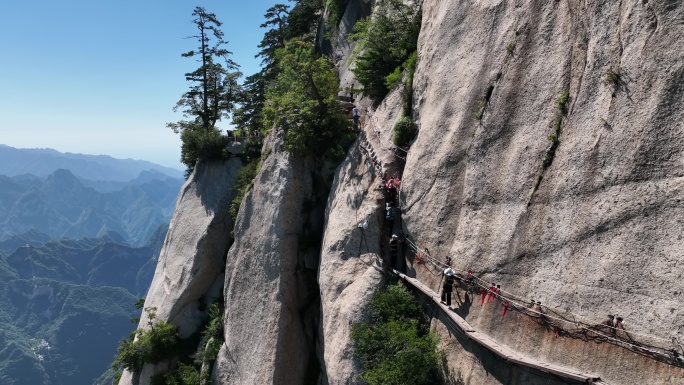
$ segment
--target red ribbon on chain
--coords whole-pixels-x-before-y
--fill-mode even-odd
[[[507,300],[504,304],[504,306],[501,318],[503,319],[506,313],[509,306],[509,302]]]

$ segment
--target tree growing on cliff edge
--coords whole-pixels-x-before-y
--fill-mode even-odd
[[[240,67],[228,57],[233,54],[224,47],[227,43],[224,39],[224,34],[219,28],[222,24],[213,13],[209,13],[202,7],[196,7],[193,12],[193,21],[199,33],[188,38],[198,40],[198,49],[182,53],[182,57],[196,58],[200,65],[196,70],[185,74],[186,81],[190,82],[190,89],[183,94],[173,110],[181,110],[186,120],[166,124],[176,133],[181,133],[182,144],[181,161],[191,169],[198,158],[220,156],[223,145],[216,124],[233,110],[235,102],[240,91],[238,79],[242,74],[236,70]]]
[[[357,41],[358,45],[355,51],[355,66],[353,70],[357,80],[364,86],[363,93],[379,103],[385,97],[389,90],[387,85],[386,78],[405,62],[417,48],[417,41],[421,26],[421,12],[419,3],[406,3],[400,0],[384,0],[376,4],[373,13],[375,17],[367,18],[356,23],[352,39]]]
[[[267,10],[264,16],[266,20],[260,27],[269,28],[265,33],[258,47],[261,51],[254,57],[263,59],[261,64],[263,68],[258,72],[246,78],[242,86],[242,91],[239,95],[238,102],[239,106],[233,113],[233,125],[239,130],[248,135],[263,130],[262,112],[266,98],[266,89],[268,84],[272,83],[277,75],[277,69],[276,54],[277,50],[285,47],[285,41],[287,32],[289,9],[287,5],[277,4]]]
[[[279,126],[284,128],[286,132],[284,148],[291,153],[299,155],[322,155],[327,159],[337,160],[343,156],[353,137],[348,120],[341,110],[335,98],[339,88],[339,81],[332,62],[326,57],[317,56],[309,42],[293,41],[286,44],[285,48],[278,50],[277,58],[279,70],[275,83],[267,92],[267,101],[264,108],[264,117],[267,127]]]
[[[281,4],[277,4],[269,8],[264,16],[266,20],[260,27],[263,28],[269,28],[265,33],[258,47],[260,51],[255,57],[262,57],[263,72],[266,77],[275,70],[276,64],[275,60],[276,56],[276,50],[284,47],[285,45],[288,23],[289,9],[287,5]]]
[[[307,41],[312,43],[315,38],[317,28],[321,13],[325,5],[324,0],[290,0],[296,3],[289,13],[288,18],[288,27],[286,30],[286,39],[298,39]]]
[[[282,68],[279,64],[279,58],[278,51],[284,49],[287,42],[298,41],[311,43],[316,31],[317,24],[321,17],[325,1],[321,0],[289,0],[295,3],[293,7],[283,4],[276,4],[268,9],[264,15],[265,21],[260,27],[267,29],[258,47],[260,51],[254,56],[262,59],[262,68],[259,72],[248,77],[244,81],[238,102],[239,106],[233,113],[233,124],[240,132],[249,134],[259,131],[266,131],[272,127],[264,124],[264,116],[263,112],[266,101],[266,89],[275,85]]]
[[[119,344],[116,357],[112,365],[113,369],[118,372],[125,368],[134,373],[139,373],[142,369],[145,363],[156,363],[174,356],[178,343],[178,328],[174,325],[165,321],[155,321],[157,308],[155,307],[146,307],[144,310],[148,315],[147,329],[138,329],[131,334],[128,340],[122,340]]]

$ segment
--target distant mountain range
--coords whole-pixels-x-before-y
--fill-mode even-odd
[[[60,169],[66,169],[79,178],[97,182],[102,181],[127,182],[138,177],[143,172],[152,170],[166,175],[173,178],[183,178],[183,170],[161,166],[147,161],[128,159],[118,159],[104,155],[90,155],[67,153],[62,153],[52,149],[19,149],[0,144],[0,175],[15,176],[25,174],[35,175],[44,178]]]
[[[153,276],[156,263],[168,226],[164,225],[156,231],[144,247],[134,248],[110,242],[110,238],[50,241],[41,246],[22,246],[8,254],[0,251],[0,347],[0,383],[20,385],[26,384],[39,385],[69,384],[78,385],[91,385],[108,369],[113,359],[119,341],[127,337],[136,327],[130,320],[141,312],[134,307],[137,299],[144,296]]]
[[[136,301],[146,295],[183,180],[181,171],[142,161],[114,159],[110,157],[60,153],[49,149],[22,150],[0,145],[0,385],[91,385],[95,383],[111,383],[110,367],[119,341],[128,337],[136,326],[130,320],[141,313],[135,306]]]
[[[178,191],[184,180],[177,178],[173,178],[154,170],[141,172],[137,177],[127,182],[95,182],[79,179],[69,170],[59,169],[44,178],[33,175],[20,175],[12,177],[0,175],[0,243],[9,241],[17,243],[17,238],[27,238],[24,243],[35,244],[32,240],[69,238],[73,239],[102,237],[109,233],[116,233],[121,238],[116,241],[133,245],[139,245],[147,240],[159,226],[169,222],[174,209]]]

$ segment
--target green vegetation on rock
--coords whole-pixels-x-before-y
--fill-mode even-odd
[[[617,86],[620,84],[621,78],[621,70],[619,67],[615,68],[611,67],[606,72],[604,81],[604,85],[609,86]]]
[[[187,166],[189,171],[193,169],[197,160],[204,158],[210,159],[220,157],[225,154],[222,150],[225,145],[215,124],[232,111],[239,94],[238,79],[241,75],[237,64],[227,57],[232,53],[223,47],[226,43],[223,39],[224,34],[219,28],[221,24],[213,13],[208,13],[203,7],[196,7],[192,14],[198,35],[193,36],[198,42],[198,48],[182,54],[183,57],[196,58],[200,65],[196,70],[185,74],[186,80],[191,83],[189,90],[183,94],[173,110],[181,110],[186,120],[166,124],[176,133],[182,133],[181,161]]]
[[[431,332],[419,305],[413,296],[398,282],[375,294],[370,310],[370,321],[354,325],[351,336],[354,341],[354,353],[360,360],[364,369],[363,379],[370,385],[412,384],[416,385],[440,383],[438,376],[438,367],[443,354],[437,350],[437,336]]]
[[[346,147],[352,142],[353,137],[347,117],[343,114],[335,97],[339,88],[339,81],[333,65],[329,58],[316,55],[311,44],[301,41],[287,42],[285,48],[278,50],[277,57],[279,72],[274,85],[267,91],[268,102],[264,109],[267,127],[279,126],[286,130],[284,150],[296,155],[322,155],[327,159],[340,160],[346,152]]]
[[[178,344],[178,330],[176,326],[165,321],[159,321],[155,322],[156,314],[156,308],[152,307],[148,307],[144,309],[148,315],[148,329],[138,329],[131,334],[129,340],[122,340],[119,345],[117,354],[112,365],[115,370],[126,369],[138,374],[142,369],[145,363],[157,363],[174,355]]]
[[[182,146],[181,153],[181,162],[187,166],[191,171],[198,159],[219,159],[227,156],[226,146],[227,142],[226,138],[222,136],[219,130],[215,128],[211,128],[203,129],[198,128],[181,131],[181,135]]]
[[[211,370],[220,350],[224,342],[223,335],[223,312],[222,301],[210,305],[209,318],[205,327],[201,334],[202,338],[198,350],[189,356],[181,354],[180,361],[176,366],[169,371],[156,374],[151,378],[150,385],[188,385],[211,384]],[[136,370],[123,365],[122,358],[135,365],[141,365],[148,361],[142,357],[148,351],[154,351],[164,346],[169,349],[168,353],[174,355],[180,353],[178,348],[179,342],[174,336],[175,327],[171,327],[168,323],[159,322],[153,323],[151,318],[149,324],[151,328],[150,331],[136,332],[139,336],[137,341],[131,342],[123,341],[119,348],[120,353],[113,365],[114,369],[119,370],[124,367],[135,372]],[[142,343],[149,345],[146,349],[142,346],[135,347],[131,346],[142,340],[146,340]],[[155,359],[164,358],[169,358],[168,355],[154,357]],[[123,346],[124,350],[125,357],[121,356]]]
[[[417,50],[417,41],[421,25],[421,18],[420,5],[416,3],[406,3],[400,0],[386,0],[376,3],[373,17],[361,20],[355,24],[352,39],[357,41],[358,45],[355,51],[355,66],[353,70],[357,80],[364,86],[363,93],[378,102],[382,100],[388,92],[391,86],[398,84],[396,70]]]
[[[344,14],[346,3],[347,5],[347,0],[326,0],[326,8],[328,12],[328,18],[326,24],[329,29],[336,29],[342,18]]]
[[[415,133],[415,124],[412,119],[408,116],[404,116],[394,125],[393,130],[393,143],[398,146],[403,146],[407,145]]]
[[[556,100],[555,104],[558,110],[564,113],[566,112],[567,104],[568,103],[570,98],[569,93],[570,92],[566,91],[561,94],[561,96]]]
[[[260,171],[263,161],[267,158],[270,153],[270,151],[263,153],[259,159],[251,161],[241,168],[238,172],[234,189],[237,191],[237,194],[231,203],[230,209],[230,215],[234,223],[235,221],[242,201],[244,197],[251,188],[253,184],[254,179]]]
[[[506,50],[507,54],[512,56],[514,54],[515,50],[515,43],[513,42],[509,42],[506,47]]]
[[[201,384],[200,379],[200,375],[198,371],[194,366],[182,363],[179,363],[178,367],[174,371],[164,374],[153,376],[150,382],[151,385],[196,385]]]

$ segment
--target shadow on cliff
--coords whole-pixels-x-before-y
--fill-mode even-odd
[[[502,358],[471,339],[440,307],[435,304],[431,298],[414,289],[410,288],[423,307],[430,320],[437,320],[447,328],[450,338],[455,339],[463,349],[478,360],[488,375],[493,377],[498,382],[502,384],[549,385],[559,385],[564,384],[579,385],[583,382],[576,381],[512,363]],[[445,383],[449,385],[461,385],[465,383],[460,373],[456,376],[452,373],[443,372]],[[464,303],[456,312],[457,314],[468,310],[473,301],[471,297],[469,306]],[[446,357],[442,368],[447,367]]]
[[[190,177],[195,186],[195,195],[199,197],[206,214],[220,214],[227,215],[229,206],[236,194],[234,190],[236,176],[238,171],[244,164],[239,157],[230,157],[232,158],[217,160],[200,160],[195,167],[194,171]],[[217,194],[217,191],[228,191],[224,194]],[[191,185],[185,185],[186,189]]]

